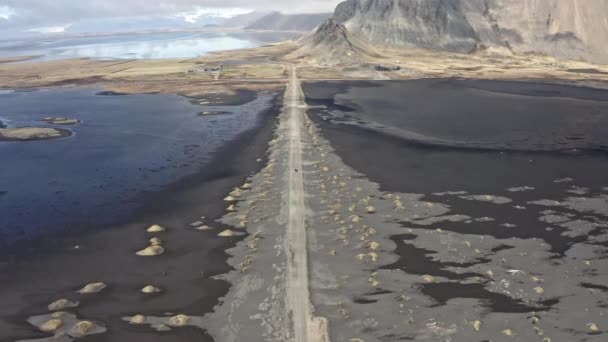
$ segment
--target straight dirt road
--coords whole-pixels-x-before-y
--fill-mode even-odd
[[[289,216],[286,235],[287,253],[287,286],[286,296],[287,310],[291,315],[293,323],[294,342],[316,342],[329,341],[327,330],[327,322],[324,318],[313,317],[310,297],[309,286],[307,243],[307,236],[305,220],[304,184],[302,168],[302,138],[301,134],[302,118],[305,113],[305,104],[303,100],[303,94],[300,83],[297,78],[297,68],[292,65],[288,95],[286,99],[289,110],[289,158],[287,172],[289,172],[288,214]]]
[[[229,342],[250,341],[253,337],[256,341],[281,342],[329,342],[327,319],[315,317],[310,286],[309,250],[317,250],[310,227],[310,206],[304,184],[312,174],[302,168],[309,163],[304,152],[311,143],[307,130],[307,109],[295,67],[286,67],[290,72],[290,79],[283,97],[283,105],[276,131],[276,138],[269,143],[269,163],[260,173],[251,179],[250,189],[241,200],[240,211],[227,215],[222,222],[234,226],[245,220],[252,234],[241,244],[230,251],[233,256],[228,262],[236,269],[224,278],[234,285],[224,299],[224,304],[217,307],[214,313],[207,317],[206,328],[216,340]]]

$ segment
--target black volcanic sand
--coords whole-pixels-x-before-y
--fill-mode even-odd
[[[267,142],[272,139],[275,119],[282,105],[282,96],[277,96],[271,109],[265,112],[262,126],[244,133],[217,151],[212,162],[197,174],[182,180],[163,191],[145,196],[144,208],[129,223],[80,235],[54,236],[17,245],[12,254],[2,258],[0,265],[0,318],[0,341],[5,342],[23,339],[47,337],[26,322],[27,317],[48,313],[46,306],[53,301],[63,298],[81,301],[80,307],[68,311],[77,313],[80,319],[99,320],[108,326],[108,332],[87,337],[86,341],[212,341],[204,331],[194,327],[176,328],[169,332],[158,333],[147,326],[131,326],[120,318],[137,314],[156,316],[165,316],[183,313],[192,316],[201,316],[211,311],[228,289],[228,284],[210,277],[228,271],[226,249],[234,245],[240,238],[221,238],[216,236],[223,228],[213,221],[225,213],[226,203],[221,199],[236,186],[242,185],[248,177],[261,169],[267,150]],[[135,252],[146,247],[152,236],[161,238],[166,251],[163,255],[154,257],[137,257]],[[99,294],[84,296],[75,293],[85,284],[98,281],[105,282],[110,287]],[[189,224],[199,220],[201,216],[206,216],[205,222],[214,230],[201,232],[193,229]],[[138,291],[149,284],[164,289],[163,293],[150,296],[143,295]],[[146,228],[153,224],[159,224],[167,228],[167,232],[155,234],[146,233]]]
[[[492,237],[499,239],[539,239],[549,245],[554,264],[558,265],[574,244],[584,245],[600,254],[607,244],[597,237],[607,232],[608,207],[604,204],[608,182],[608,91],[586,88],[523,82],[429,79],[409,81],[337,82],[304,83],[303,88],[310,106],[309,115],[346,164],[380,185],[382,191],[424,194],[427,201],[448,205],[452,214],[469,215],[472,219],[467,222],[443,222],[431,225],[403,222],[402,226]],[[409,274],[428,275],[448,278],[449,282],[422,285],[421,291],[440,305],[456,298],[474,298],[486,302],[492,312],[526,312],[550,310],[557,301],[550,299],[531,306],[488,290],[483,285],[458,283],[461,279],[476,275],[450,272],[447,267],[468,267],[473,265],[443,263],[436,260],[436,253],[406,242],[416,236],[398,235],[391,238],[397,246],[398,261],[382,268],[403,270]],[[565,201],[569,198],[600,198],[593,210],[577,210],[567,205],[557,207],[537,205],[528,202],[546,199]],[[512,199],[512,203],[501,205],[463,198],[445,192],[464,191],[468,194],[502,196]],[[542,221],[541,217],[552,214],[569,216],[563,221],[574,222],[574,231],[561,226],[560,222]],[[586,232],[575,220],[600,225]],[[492,252],[507,252],[513,247],[506,243]],[[535,187],[528,191],[507,191],[508,187]],[[484,264],[490,261],[481,257],[474,264]],[[473,218],[488,218],[477,221]]]
[[[496,82],[479,80],[427,79],[415,81],[395,82],[355,82],[351,88],[336,82],[305,86],[310,105],[330,104],[331,108],[342,111],[332,119],[379,129],[387,133],[420,145],[442,146],[448,148],[458,148],[462,147],[489,150],[512,151],[568,150],[579,149],[608,151],[608,137],[604,128],[608,126],[608,91],[590,88],[522,82]]]
[[[392,191],[404,191],[412,193],[431,193],[466,190],[472,193],[488,193],[524,197],[530,194],[505,192],[506,188],[517,186],[533,186],[545,195],[561,194],[572,185],[600,189],[608,184],[608,173],[592,171],[608,169],[608,154],[603,149],[608,141],[608,91],[602,92],[604,101],[582,101],[581,112],[543,113],[542,119],[525,117],[527,112],[536,115],[542,107],[542,103],[534,107],[526,107],[512,100],[510,106],[520,109],[516,118],[508,106],[476,109],[496,119],[486,118],[480,123],[479,117],[469,118],[470,112],[459,113],[451,102],[444,107],[435,105],[435,109],[428,115],[418,112],[418,106],[430,102],[442,102],[430,81],[443,85],[446,80],[422,80],[398,82],[306,83],[304,88],[309,106],[326,106],[327,110],[320,108],[310,110],[313,119],[322,125],[324,131],[339,154],[348,164]],[[550,139],[560,140],[562,131],[549,121],[547,128],[541,126],[541,121],[559,117],[568,124],[568,114],[573,126],[578,125],[588,149],[571,147],[565,151],[559,143],[556,150],[536,150],[524,143],[519,146],[528,150],[512,151],[495,136],[478,130],[491,126],[508,140],[514,127],[526,127],[528,135],[546,137],[545,148],[555,147]],[[447,135],[462,134],[454,137],[466,144],[477,146],[478,135],[487,135],[496,140],[491,150],[468,146],[454,147],[433,144],[435,138],[444,138],[443,133]],[[435,135],[426,140],[412,140],[383,132],[383,127],[398,126],[409,129],[410,123],[414,128],[425,127]],[[422,83],[415,100],[395,92],[401,83],[407,92],[418,82]],[[462,108],[481,107],[476,96],[463,97],[458,100]],[[367,98],[345,98],[345,93],[352,88],[369,93]],[[589,107],[595,112],[592,119],[582,120],[579,114],[585,114]],[[555,183],[554,179],[573,178],[575,183]],[[341,99],[337,105],[333,104],[334,95]],[[542,100],[551,102],[552,98],[543,97]],[[593,145],[591,136],[599,140]],[[403,107],[399,108],[399,102],[404,102]],[[527,100],[531,97],[519,96]],[[513,131],[516,136],[521,131]]]

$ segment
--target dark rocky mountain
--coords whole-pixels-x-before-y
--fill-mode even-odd
[[[315,34],[303,40],[304,44],[293,53],[288,56],[288,58],[305,58],[310,61],[323,65],[331,65],[352,62],[363,62],[370,58],[378,56],[374,48],[365,40],[350,33],[344,26],[333,19],[328,19],[318,27]]]
[[[347,0],[337,6],[332,20],[342,25],[353,35],[363,38],[371,45],[387,48],[418,48],[465,53],[486,49],[499,52],[523,54],[527,53],[544,54],[558,58],[584,60],[608,65],[608,16],[608,1],[604,0],[401,0]]]
[[[460,10],[459,1],[449,0],[403,0],[399,1],[387,0],[349,0],[338,5],[335,12],[334,20],[345,25],[352,33],[362,35],[375,45],[398,48],[422,48],[464,52],[468,52],[476,48],[477,41],[474,29],[468,21],[465,14]]]

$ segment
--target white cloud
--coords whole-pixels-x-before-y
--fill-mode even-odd
[[[2,18],[6,20],[10,20],[15,14],[16,16],[16,12],[13,8],[6,6],[0,6],[0,18]]]
[[[28,32],[34,32],[46,34],[55,33],[62,33],[71,26],[73,25],[71,24],[67,25],[61,26],[53,26],[37,28],[32,29],[25,31]]]
[[[181,18],[185,21],[189,23],[196,23],[199,18],[203,16],[218,18],[229,18],[233,17],[237,15],[245,14],[253,12],[253,10],[246,9],[242,8],[208,8],[196,6],[193,11],[179,13],[174,16]]]
[[[14,31],[24,31],[32,28],[60,26],[64,24],[93,19],[140,17],[168,17],[190,23],[194,22],[203,25],[221,22],[221,19],[253,11],[280,11],[286,13],[309,13],[330,12],[334,10],[336,4],[343,0],[161,0],[157,1],[145,0],[0,0],[0,37],[3,32]]]

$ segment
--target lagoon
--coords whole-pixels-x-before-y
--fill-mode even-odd
[[[298,33],[280,32],[174,32],[135,34],[122,34],[99,36],[77,37],[57,37],[45,39],[12,40],[0,41],[0,57],[35,56],[37,57],[28,61],[52,60],[76,58],[115,59],[155,59],[192,58],[202,56],[212,52],[257,47],[263,45],[297,37]]]
[[[141,196],[160,191],[179,180],[213,166],[213,157],[221,147],[241,134],[264,123],[264,114],[273,104],[274,94],[259,94],[246,104],[202,105],[193,104],[190,99],[175,95],[96,95],[99,89],[46,89],[32,92],[6,92],[0,95],[2,106],[0,120],[8,127],[36,126],[41,127],[58,127],[43,121],[45,117],[60,116],[78,119],[82,123],[72,126],[60,126],[74,131],[72,136],[58,140],[15,142],[0,142],[0,248],[19,240],[31,239],[44,234],[67,230],[78,232],[123,221],[142,205]],[[200,116],[201,111],[221,111],[222,115]]]

